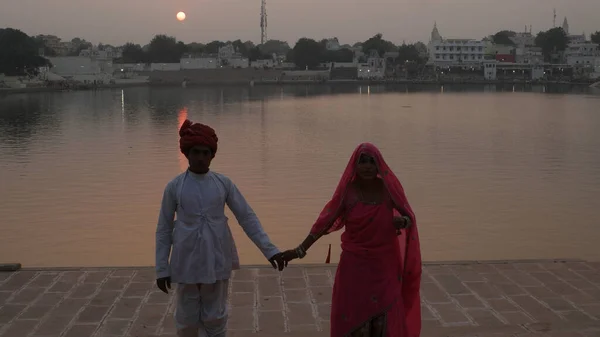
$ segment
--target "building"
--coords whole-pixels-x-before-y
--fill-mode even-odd
[[[250,67],[257,69],[260,68],[274,68],[275,66],[275,62],[271,59],[264,59],[260,60],[253,61],[250,63]]]
[[[237,51],[233,44],[229,43],[224,46],[219,48],[218,53],[218,60],[219,66],[224,66],[236,68],[248,68],[250,63],[248,58],[243,57],[243,55]]]
[[[104,48],[106,49],[100,50],[95,47],[91,47],[93,48],[89,48],[81,50],[79,54],[80,57],[84,57],[101,60],[113,60],[117,58],[122,58],[122,50],[117,48],[109,47]]]
[[[227,60],[227,65],[234,68],[248,68],[250,63],[249,59],[241,56],[235,56]]]
[[[218,51],[218,55],[219,59],[229,59],[233,57],[233,56],[237,54],[234,46],[230,43],[229,43],[222,47],[219,47]]]
[[[544,58],[543,53],[541,48],[537,47],[517,47],[515,50],[515,62],[518,63],[534,64],[535,63],[544,63]]]
[[[58,56],[64,56],[68,55],[72,48],[73,47],[71,42],[63,42],[59,37],[52,35],[38,35],[37,38],[41,39],[46,47],[54,52]]]
[[[180,68],[176,70],[206,69],[216,69],[219,65],[219,59],[215,57],[192,57],[191,55],[187,55],[187,57],[180,58]]]
[[[386,62],[385,58],[379,57],[376,51],[372,51],[366,63],[362,63],[358,64],[357,71],[357,75],[358,79],[369,79],[380,80],[385,78],[386,68]]]
[[[516,63],[516,56],[514,53],[510,53],[508,54],[496,54],[495,56],[495,60],[499,62],[510,63]]]
[[[484,73],[484,79],[487,80],[496,80],[497,78],[497,62],[495,61],[484,61],[482,65],[483,65]]]
[[[485,58],[486,42],[482,40],[466,39],[445,39],[441,36],[435,23],[431,34],[431,38],[428,46],[429,52],[429,63],[442,66],[480,64]]]
[[[600,80],[600,58],[596,58],[594,65],[593,71],[590,75],[590,78],[598,80],[599,78]]]
[[[96,83],[100,84],[104,83],[107,84],[112,80],[113,66],[112,60],[108,61],[102,60],[96,60],[89,57],[71,56],[62,56],[60,57],[48,57],[48,59],[52,65],[50,72],[68,80],[79,82],[86,84],[91,84]]]
[[[524,27],[526,28],[524,32],[515,33],[517,34],[511,38],[510,36],[510,40],[518,47],[522,48],[535,46],[535,36],[531,33],[531,29],[528,33],[527,28],[528,27]]]
[[[568,22],[567,17],[565,17],[562,25],[562,29],[564,30],[568,37],[570,42],[573,43],[582,43],[586,41],[586,37],[585,33],[583,33],[579,35],[575,34],[571,34],[570,29],[569,23]]]
[[[600,48],[598,44],[591,42],[582,42],[578,43],[570,43],[564,53],[566,63],[572,66],[577,67],[587,67],[592,68],[595,63],[595,59],[600,58]]]

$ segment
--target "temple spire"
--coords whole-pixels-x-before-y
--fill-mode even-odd
[[[569,24],[567,18],[568,17],[565,17],[563,23],[562,27],[565,32],[565,33],[569,34]]]
[[[438,30],[437,26],[437,22],[434,22],[434,26],[431,35],[431,41],[441,41],[442,39],[442,38]]]

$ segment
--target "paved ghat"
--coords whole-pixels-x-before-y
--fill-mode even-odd
[[[600,336],[600,263],[577,261],[508,261],[504,262],[476,262],[429,264],[425,265],[422,285],[423,337],[528,336]],[[24,270],[14,273],[0,273],[0,337],[44,336],[49,337],[175,336],[173,324],[173,298],[158,291],[154,285],[154,273],[152,268],[109,268],[105,269],[37,270]],[[332,283],[335,270],[334,264],[317,266],[291,267],[280,274],[272,269],[263,267],[247,267],[235,273],[231,283],[230,294],[231,315],[229,322],[230,336],[328,336]]]

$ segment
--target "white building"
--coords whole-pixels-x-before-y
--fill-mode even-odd
[[[238,57],[233,57],[227,60],[227,65],[234,68],[248,68],[250,63],[248,58],[245,58],[240,56]]]
[[[515,62],[518,63],[534,64],[535,63],[544,63],[544,58],[543,53],[541,48],[535,47],[516,47],[515,50]]]
[[[380,80],[385,78],[386,65],[385,58],[380,58],[374,50],[371,54],[366,63],[362,63],[358,64],[357,75],[358,79],[371,79]]]
[[[228,43],[228,44],[224,46],[219,48],[218,53],[218,60],[219,66],[224,66],[236,68],[248,68],[250,63],[248,58],[244,58],[235,48],[232,43]]]
[[[234,47],[231,43],[229,43],[224,46],[219,48],[218,53],[218,57],[221,59],[229,59],[233,57],[236,53],[236,51]]]
[[[38,35],[37,37],[41,39],[46,47],[55,52],[57,56],[66,56],[70,52],[73,47],[71,42],[63,42],[59,37],[52,35]]]
[[[112,60],[95,60],[88,57],[82,57],[76,56],[70,57],[67,56],[63,57],[47,57],[53,66],[50,70],[51,73],[58,75],[66,79],[81,82],[86,84],[91,83],[109,83],[112,79],[113,67]]]
[[[571,43],[583,43],[586,41],[586,37],[585,33],[580,34],[582,35],[572,34],[570,32],[570,27],[567,18],[565,16],[562,27],[565,32],[567,35]]]
[[[250,63],[250,67],[257,69],[260,68],[274,68],[275,66],[275,61],[274,61],[271,59],[264,59],[260,60],[253,61]]]
[[[520,32],[516,33],[516,35],[512,37],[510,37],[510,40],[518,47],[524,48],[525,47],[530,47],[535,46],[535,37],[530,31],[528,32],[526,27],[525,26],[526,30],[524,32]]]
[[[85,49],[80,51],[79,56],[82,57],[94,58],[100,60],[111,60],[122,57],[122,50],[117,48],[107,47],[103,50],[99,50],[96,48],[91,48]]]
[[[600,57],[600,48],[597,43],[589,42],[582,42],[580,43],[570,43],[567,47],[564,54],[566,59],[566,63],[573,66],[578,67],[591,67],[595,64],[595,60]]]
[[[595,79],[600,79],[600,58],[596,58],[594,65],[594,71],[590,74],[590,78]]]
[[[439,32],[436,24],[435,23],[431,35],[431,39],[428,46],[429,52],[429,60],[428,62],[436,65],[445,66],[463,64],[480,64],[484,59],[486,45],[485,41],[470,39],[443,39]]]
[[[119,64],[114,64],[114,69],[123,72],[137,72],[146,71],[147,69],[146,64],[142,63],[123,63]]]
[[[179,63],[151,63],[150,66],[150,71],[177,71],[181,70],[181,64]]]
[[[494,60],[489,60],[491,61],[484,61],[483,63],[484,75],[484,79],[489,80],[496,80],[497,78],[497,64],[498,62]]]
[[[219,59],[212,57],[193,57],[189,56],[180,59],[180,70],[203,69],[215,69],[219,67]]]

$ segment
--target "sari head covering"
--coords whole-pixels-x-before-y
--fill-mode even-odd
[[[180,140],[180,151],[186,156],[189,150],[195,146],[203,145],[208,147],[211,149],[213,157],[216,154],[218,146],[218,138],[214,129],[209,126],[199,123],[194,123],[186,118],[179,130]]]
[[[422,271],[420,245],[417,227],[417,222],[413,211],[409,204],[402,185],[385,161],[380,151],[375,145],[368,143],[362,143],[355,149],[331,199],[326,205],[311,229],[311,234],[318,236],[329,234],[344,227],[344,217],[349,201],[352,197],[349,192],[350,185],[356,178],[356,170],[361,155],[367,155],[373,158],[378,170],[378,177],[383,181],[391,200],[395,215],[401,215],[408,216],[412,221],[412,225],[405,230],[403,234],[398,236],[400,250],[399,254],[402,273],[402,300],[404,305],[405,319],[408,336],[420,336],[421,325],[420,284]]]

